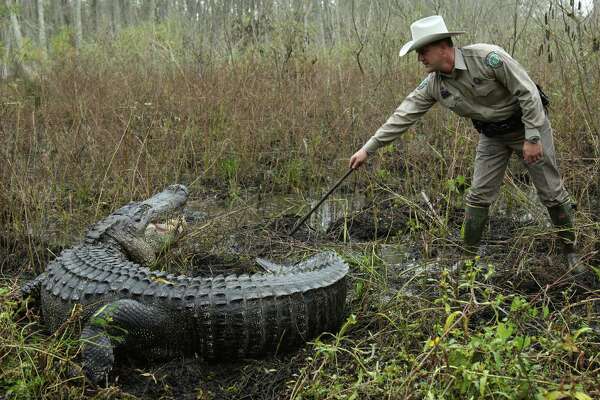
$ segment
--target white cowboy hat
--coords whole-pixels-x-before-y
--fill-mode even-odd
[[[418,20],[411,25],[412,40],[405,44],[401,49],[399,55],[401,57],[405,55],[409,52],[441,39],[465,33],[465,31],[459,31],[449,32],[442,17],[438,15],[435,15]]]

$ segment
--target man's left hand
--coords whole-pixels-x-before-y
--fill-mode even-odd
[[[536,143],[531,143],[527,141],[524,141],[523,148],[523,157],[526,163],[531,164],[536,162],[542,159],[543,155],[543,148],[541,142],[539,141]]]

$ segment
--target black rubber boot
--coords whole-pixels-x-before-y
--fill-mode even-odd
[[[487,223],[488,215],[488,207],[478,207],[469,205],[465,205],[465,216],[461,231],[461,235],[464,243],[464,250],[467,255],[476,257],[483,232],[483,231]]]
[[[553,224],[555,228],[560,229],[557,233],[563,253],[567,259],[570,268],[573,268],[576,273],[584,272],[584,268],[579,261],[575,249],[575,235],[572,208],[570,202],[567,202],[557,206],[548,207],[548,211]]]

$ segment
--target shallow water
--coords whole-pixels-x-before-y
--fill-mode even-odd
[[[235,220],[239,223],[258,224],[279,216],[293,216],[299,220],[318,204],[321,198],[328,190],[325,189],[307,196],[301,194],[295,195],[282,195],[268,196],[252,194],[244,198],[236,198],[235,200],[211,198],[189,200],[186,206],[190,213],[198,213],[205,216],[196,218],[198,222],[234,213],[241,216]],[[338,194],[334,193],[327,198],[311,215],[305,223],[313,232],[325,233],[331,227],[334,222],[347,218],[352,214],[362,209],[366,203],[366,196],[359,194]]]

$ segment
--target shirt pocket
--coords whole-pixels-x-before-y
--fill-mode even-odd
[[[468,111],[466,110],[464,101],[462,97],[454,95],[451,95],[446,98],[440,100],[440,103],[447,108],[451,110],[457,114],[461,116],[465,116]]]
[[[485,97],[489,95],[496,89],[498,88],[498,84],[495,80],[489,79],[485,79],[479,78],[479,84],[473,84],[473,91],[476,97]]]

